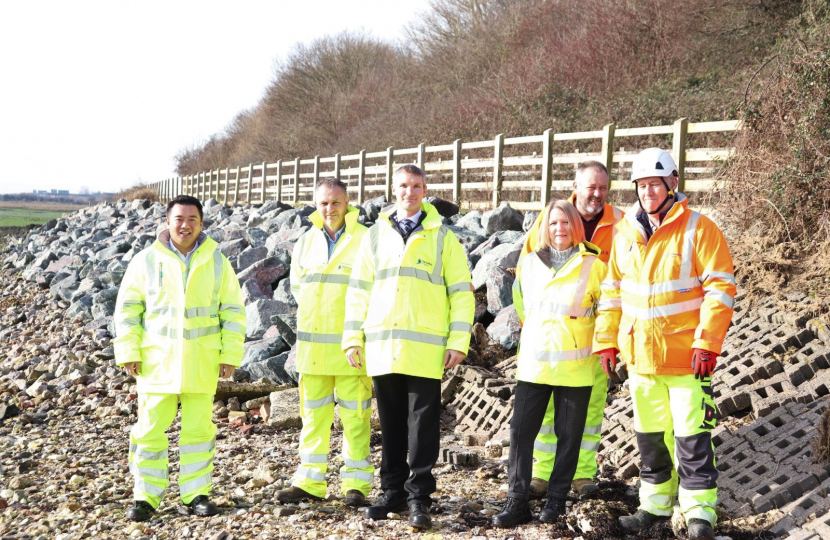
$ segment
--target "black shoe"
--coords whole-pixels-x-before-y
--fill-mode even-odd
[[[659,522],[670,520],[670,516],[659,516],[642,509],[638,509],[634,514],[627,516],[622,516],[618,519],[622,527],[627,530],[637,532],[648,528]]]
[[[692,518],[687,522],[689,540],[714,540],[715,537],[713,529],[711,525],[708,521],[698,518]]]
[[[423,501],[414,500],[407,503],[410,511],[409,525],[414,528],[424,530],[431,528],[432,522],[429,512],[429,504],[423,502]]]
[[[134,502],[133,507],[128,510],[125,516],[128,520],[136,522],[142,522],[150,519],[155,510],[148,502],[142,500],[138,500]]]
[[[548,497],[544,507],[539,517],[540,521],[547,523],[554,523],[566,513],[566,499],[562,498],[558,498]]]
[[[493,516],[492,521],[493,527],[506,528],[511,528],[521,524],[527,523],[531,521],[533,517],[527,499],[520,499],[508,497],[506,503],[502,512]]]
[[[364,510],[364,514],[366,518],[377,520],[387,519],[387,514],[392,512],[397,513],[407,509],[406,493],[402,493],[395,495],[384,493],[378,500],[376,504]]]
[[[210,501],[208,497],[204,495],[200,495],[195,498],[187,505],[192,509],[194,514],[198,516],[202,516],[206,517],[215,515],[219,513],[219,509],[216,504]]]
[[[344,499],[344,503],[348,506],[355,507],[363,507],[365,504],[366,498],[364,494],[358,490],[354,489],[352,490],[348,490]]]

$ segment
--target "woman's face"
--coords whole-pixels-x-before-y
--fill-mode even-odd
[[[571,226],[566,215],[559,208],[555,208],[551,211],[549,225],[549,232],[552,244],[555,249],[561,251],[570,248],[573,244],[573,237],[571,233]]]

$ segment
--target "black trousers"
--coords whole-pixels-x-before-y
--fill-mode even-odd
[[[389,374],[373,377],[382,434],[381,489],[395,497],[406,493],[408,500],[418,500],[431,504],[430,495],[436,491],[436,483],[431,471],[438,458],[440,443],[440,406],[441,380],[400,374]],[[410,457],[407,463],[407,451]]]
[[[543,421],[545,412],[552,392],[555,410],[554,430],[557,440],[556,455],[548,489],[548,497],[566,498],[578,464],[579,452],[585,425],[592,387],[588,386],[582,387],[553,386],[522,381],[517,381],[514,402],[514,411],[510,426],[510,448],[508,462],[509,497],[527,500],[532,471],[534,442]]]

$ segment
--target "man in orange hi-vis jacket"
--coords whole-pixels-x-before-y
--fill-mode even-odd
[[[582,220],[586,239],[600,250],[599,259],[605,263],[609,260],[612,241],[615,234],[615,225],[623,216],[623,212],[606,203],[609,186],[609,176],[606,167],[598,161],[588,161],[578,165],[570,201],[576,208]],[[596,454],[600,444],[602,420],[607,394],[607,377],[598,363],[594,368],[594,380],[584,432],[582,438],[577,469],[571,486],[578,497],[583,498],[598,490],[593,479],[597,471]],[[548,405],[541,429],[534,442],[534,461],[529,495],[534,498],[545,497],[555,458],[558,440],[554,432],[555,411],[552,400]],[[528,232],[522,251],[522,255],[538,250],[542,212]]]
[[[736,289],[732,260],[723,234],[712,220],[688,208],[687,198],[678,191],[677,168],[670,154],[656,147],[642,151],[632,162],[632,176],[638,200],[618,225],[612,248],[607,279],[603,282],[594,337],[594,348],[608,374],[615,368],[617,349],[627,364],[634,414],[634,426],[642,461],[639,509],[633,515],[620,517],[621,526],[631,531],[639,531],[671,516],[676,499],[686,520],[690,539],[713,539],[716,518],[717,476],[711,432],[716,423],[711,377],[731,320]]]

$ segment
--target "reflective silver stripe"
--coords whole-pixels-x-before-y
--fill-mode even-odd
[[[724,281],[728,282],[734,285],[737,284],[733,273],[712,271],[708,272],[702,276],[702,280],[706,281],[710,279],[720,279]]]
[[[169,306],[158,306],[160,307],[155,307],[148,312],[149,314],[156,315],[165,315],[176,316],[176,311],[175,307]]]
[[[641,308],[622,302],[622,313],[641,320],[648,320],[660,317],[666,317],[679,314],[699,310],[703,302],[703,297],[682,302],[647,308]]]
[[[184,339],[194,339],[220,333],[220,327],[217,323],[217,325],[192,329],[184,329]]]
[[[144,301],[138,300],[125,300],[122,304],[122,308],[126,308],[134,306],[139,306],[144,307],[145,304]]]
[[[682,255],[680,273],[680,278],[691,278],[693,275],[693,261],[695,233],[698,221],[701,216],[698,212],[692,211],[687,222],[684,234],[683,241]]]
[[[444,239],[447,235],[448,229],[445,225],[441,225],[438,232],[436,243],[437,249],[435,265],[433,271],[433,275],[437,277],[442,275],[442,267],[443,265],[442,256],[444,245]],[[444,281],[442,277],[441,281]]]
[[[593,313],[593,307],[585,308],[562,304],[547,302],[533,301],[525,305],[525,313],[533,311],[577,317],[590,317]]]
[[[598,310],[604,310],[617,308],[621,308],[622,304],[621,302],[621,298],[617,298],[603,299],[598,302],[597,307]]]
[[[368,457],[361,460],[344,459],[345,466],[348,468],[357,469],[363,468],[367,468],[372,466],[372,464]]]
[[[539,434],[544,434],[546,435],[555,434],[554,427],[553,425],[545,425],[543,424],[539,430]]]
[[[297,340],[306,342],[330,344],[340,344],[342,340],[342,334],[329,334],[305,332],[297,332],[296,336]]]
[[[361,330],[362,328],[363,322],[361,321],[345,321],[344,326],[344,330]]]
[[[555,362],[570,361],[582,359],[590,356],[593,347],[589,346],[584,348],[570,351],[537,351],[535,357],[537,361]]]
[[[144,467],[140,467],[133,463],[130,463],[129,468],[130,472],[135,476],[150,477],[164,480],[168,479],[168,469],[157,469]]]
[[[471,291],[471,282],[461,282],[454,285],[447,287],[447,295],[450,296],[456,293],[461,292],[466,292]]]
[[[586,426],[583,432],[584,434],[589,435],[593,435],[600,434],[602,428],[601,423],[600,425],[590,426]]]
[[[366,343],[391,339],[398,339],[423,343],[441,346],[446,346],[447,342],[446,337],[408,330],[398,329],[386,330],[365,334],[365,339]]]
[[[362,404],[362,410],[367,410],[371,408],[371,404],[372,400],[371,398],[368,399],[363,401]]]
[[[211,305],[214,306],[219,306],[219,295],[222,279],[222,266],[223,268],[222,253],[215,249],[213,253],[214,271],[214,284]]]
[[[185,314],[185,318],[204,317],[208,317],[212,315],[215,315],[219,312],[215,306],[209,306],[207,307],[197,307],[186,309]]]
[[[304,400],[304,409],[313,409],[320,408],[327,405],[334,403],[334,395],[329,395],[323,398],[314,400]]]
[[[727,293],[721,290],[713,288],[704,288],[705,292],[705,296],[708,298],[712,298],[722,303],[728,307],[732,309],[734,303],[734,299]]]
[[[138,449],[137,444],[130,444],[129,451],[130,454],[135,454],[139,458],[143,460],[153,460],[168,459],[168,450],[166,449],[156,452],[152,452],[142,449]]]
[[[134,486],[135,486],[135,490],[139,490],[148,494],[158,496],[163,496],[165,489],[152,484],[142,479],[136,479]]]
[[[350,279],[348,283],[349,287],[367,291],[371,291],[373,286],[373,282],[356,279]]]
[[[697,277],[691,278],[687,277],[663,282],[651,283],[637,283],[631,280],[623,279],[621,283],[620,289],[629,294],[641,296],[648,296],[676,292],[685,289],[692,290],[700,288],[701,282]]]
[[[322,464],[327,463],[327,454],[306,454],[300,453],[300,459],[302,464]]]
[[[213,451],[215,447],[215,439],[202,443],[191,444],[185,445],[179,445],[179,452],[180,456],[183,454],[191,454],[204,452]]]
[[[124,326],[131,327],[141,325],[143,318],[140,314],[135,316],[131,317],[121,320],[118,324]]]
[[[211,484],[211,471],[207,471],[204,475],[196,478],[183,484],[179,484],[179,488],[180,494],[185,494],[207,485]]]
[[[155,267],[155,262],[154,251],[151,249],[145,259],[145,276],[147,280],[147,290],[148,296],[153,297],[157,295],[159,290],[159,278],[158,273]]]
[[[341,480],[351,478],[365,482],[369,483],[373,482],[374,478],[373,474],[363,471],[355,470],[353,471],[341,471],[340,476]]]
[[[597,258],[592,255],[587,256],[583,256],[581,264],[580,272],[572,303],[573,310],[583,312],[587,309],[589,313],[588,315],[581,315],[588,317],[593,311],[593,305],[589,308],[583,308],[582,303],[586,293],[589,281],[592,265]],[[580,316],[578,315],[569,315],[572,316]]]
[[[315,470],[305,467],[300,466],[296,471],[295,476],[309,478],[316,481],[325,482],[325,474]]]
[[[309,274],[302,277],[301,282],[304,283],[310,283],[314,282],[334,284],[348,285],[350,279],[349,275],[341,274],[332,274],[316,273],[314,274]]]
[[[236,304],[220,304],[218,311],[221,312],[244,313],[244,306]]]
[[[376,270],[379,262],[378,249],[380,229],[378,224],[376,224],[369,229],[370,246],[373,257],[373,261],[374,269]],[[350,281],[349,286],[353,286],[351,280]]]
[[[449,326],[449,331],[451,332],[455,331],[462,332],[471,332],[472,324],[465,322],[452,322]]]
[[[245,335],[246,331],[245,327],[238,323],[234,322],[224,322],[222,325],[222,330],[226,330],[234,332]]]
[[[551,454],[555,454],[557,449],[557,444],[546,444],[536,440],[534,442],[534,450],[537,451]]]
[[[337,402],[340,407],[350,410],[358,410],[358,400],[344,400],[337,397]]]
[[[410,267],[391,267],[389,268],[385,268],[376,273],[376,281],[393,278],[398,276],[409,277],[429,282],[435,285],[445,286],[444,278],[439,275],[431,274],[423,270]]]
[[[213,456],[207,460],[199,462],[187,464],[180,464],[179,471],[180,475],[189,474],[195,473],[205,469],[213,462]]]

